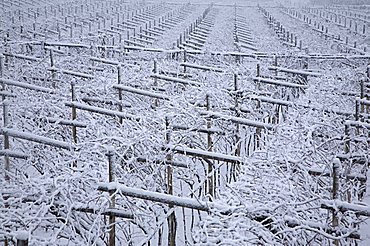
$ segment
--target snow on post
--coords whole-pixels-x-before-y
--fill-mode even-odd
[[[17,240],[17,241],[16,245],[19,246],[28,246],[29,232],[21,230],[16,232],[15,237]]]

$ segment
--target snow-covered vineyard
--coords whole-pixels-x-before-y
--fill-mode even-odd
[[[0,0],[0,73],[1,95],[0,154],[0,245],[318,245],[370,245],[370,197],[368,149],[370,137],[370,5],[314,5],[267,1],[256,1],[212,3],[106,0],[47,1],[43,0]]]

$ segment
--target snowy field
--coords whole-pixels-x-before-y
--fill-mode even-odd
[[[302,245],[370,245],[370,187],[368,165],[370,118],[370,5],[317,5],[298,0],[272,1],[172,1],[76,0],[72,1],[16,0],[0,0],[0,82],[1,86],[0,171],[0,245]]]

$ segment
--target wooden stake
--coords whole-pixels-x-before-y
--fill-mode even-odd
[[[360,120],[360,116],[359,118],[361,112],[360,109],[360,104],[362,108],[363,106],[364,105],[360,103],[359,100],[356,100],[355,105],[355,121],[359,121]],[[359,126],[357,126],[356,129],[356,133],[359,134]]]
[[[115,152],[113,148],[110,148],[107,153],[106,155],[108,158],[108,166],[109,182],[114,182],[115,178],[114,159],[113,161],[114,156],[114,152]],[[109,219],[109,233],[108,246],[115,246],[115,237],[116,232],[115,223],[115,216],[110,214]],[[115,192],[113,191],[109,191],[110,199],[111,199],[110,204],[110,208],[115,208]]]
[[[184,53],[183,56],[184,56],[183,59],[184,57],[183,62],[186,63],[187,61],[187,53],[185,49],[183,53]],[[186,73],[186,66],[184,66],[183,73]]]
[[[239,102],[238,89],[238,85],[237,74],[234,74],[234,83],[235,101],[236,117],[240,117]],[[236,124],[236,128],[235,139],[236,143],[235,156],[240,156],[241,151],[240,134],[240,126],[237,122]],[[234,176],[234,180],[236,180],[237,172],[239,171],[240,165],[239,163],[234,163],[233,165],[235,166],[233,176]]]
[[[259,128],[256,129],[255,140],[256,146],[254,147],[258,148],[260,145],[261,133],[261,129]],[[259,111],[261,107],[261,103],[258,99],[256,107],[257,112],[258,111]],[[257,71],[256,73],[259,78],[260,76],[260,64],[257,64]],[[274,65],[277,65],[277,58],[278,57],[274,56]],[[258,91],[259,89],[260,91],[260,84],[258,81],[256,86]],[[277,69],[275,72],[275,76],[277,76]]]
[[[2,99],[3,109],[3,124],[4,128],[7,128],[9,126],[8,107],[8,103],[5,96],[2,96],[3,100]],[[10,161],[9,156],[5,155],[4,154],[5,173],[5,180],[8,181],[10,180],[9,174],[10,170]],[[10,149],[10,146],[9,137],[7,133],[4,133],[3,137],[4,141],[4,149],[6,150]],[[3,90],[5,90],[5,85],[3,85]]]
[[[339,173],[340,163],[339,159],[335,159],[333,162],[333,178],[332,195],[332,199],[334,200],[338,199],[339,187]],[[332,212],[332,224],[334,228],[338,226],[339,225],[339,221],[337,215],[337,213],[334,209]],[[334,240],[334,244],[337,246],[339,246],[339,242],[338,240]]]
[[[72,102],[76,101],[75,85],[75,81],[72,81],[71,84],[71,98]],[[77,144],[77,126],[73,125],[72,128],[72,139],[75,144]],[[72,112],[72,120],[75,120],[77,117],[77,111],[76,107],[72,106],[71,108]],[[73,167],[77,167],[77,160],[73,161]]]
[[[29,241],[28,238],[23,237],[23,235],[16,235],[20,238],[17,238],[16,245],[17,246],[27,246],[29,245]]]
[[[157,60],[155,58],[154,62],[154,66],[153,71],[154,74],[158,74],[157,64]],[[156,99],[154,99],[154,106],[155,108],[159,106],[159,101],[156,97]],[[154,87],[157,87],[158,85],[158,81],[157,77],[154,77]]]
[[[346,124],[345,123],[345,128],[344,132],[345,130],[344,136],[345,140],[344,138],[344,153],[347,154],[350,152],[350,133],[349,128],[350,126]]]
[[[55,90],[56,88],[56,80],[55,82],[56,76],[56,71],[54,70],[50,71],[52,72],[52,86]],[[54,58],[52,50],[49,50],[50,58],[50,67],[52,67],[53,68],[55,64],[54,63]]]
[[[169,215],[167,219],[168,223],[168,245],[171,246],[175,246],[176,244],[176,230],[177,224],[176,219],[175,212],[173,212]],[[167,165],[167,194],[172,195],[173,195],[173,170],[171,165]],[[171,139],[169,123],[169,121],[167,117],[165,118],[166,132],[165,139],[167,144],[169,144]],[[167,154],[166,159],[168,161],[172,161],[172,156],[171,154]],[[169,209],[173,208],[173,205],[169,205]]]
[[[8,103],[6,100],[6,96],[4,95],[2,96],[3,112],[3,127],[5,128],[9,127],[8,107]],[[4,156],[5,176],[5,180],[8,181],[10,180],[9,174],[10,170],[10,161],[9,156],[5,155]],[[8,134],[4,133],[3,137],[4,143],[4,149],[6,150],[10,148],[9,138]],[[0,77],[2,77],[4,73],[4,57],[1,53],[0,56]],[[4,82],[2,85],[2,90],[6,92],[6,85]]]
[[[278,60],[277,56],[274,56],[274,64],[273,65],[277,67],[278,65]],[[275,70],[275,76],[278,76],[278,72],[279,71]],[[260,69],[259,67],[259,63],[257,69],[258,69],[258,73]],[[300,50],[301,48],[301,40],[300,42]],[[258,76],[260,76],[259,73]]]
[[[72,102],[75,102],[76,100],[75,86],[75,82],[73,80],[71,83],[71,98]],[[77,128],[76,126],[72,126],[72,138],[74,143],[76,144],[77,142]],[[76,107],[72,106],[72,120],[75,120],[77,118]]]
[[[210,201],[212,201],[215,195],[215,175],[213,174],[210,176],[211,173],[213,173],[213,164],[212,162],[208,162],[208,174],[207,172],[208,180],[208,193]],[[208,132],[207,135],[207,151],[212,151],[213,142],[212,141],[212,136],[210,132]],[[209,95],[207,93],[206,98],[206,108],[208,112],[210,109]],[[211,119],[207,119],[207,129],[210,129],[212,126]]]
[[[119,101],[118,108],[119,112],[122,112],[123,110],[122,101],[123,97],[122,94],[122,90],[118,90],[118,97]],[[121,69],[121,65],[119,65],[121,64],[117,65],[117,83],[120,84],[121,84],[121,71],[122,73]],[[119,120],[120,124],[123,124],[123,118],[121,117],[119,117]]]
[[[6,98],[3,94],[2,98],[3,110],[3,124],[4,128],[8,126],[8,103],[6,102]],[[10,161],[9,156],[5,155],[4,156],[4,165],[5,173],[4,177],[6,182],[9,182],[10,178],[9,176],[10,168]],[[0,77],[2,77],[4,73],[4,57],[1,53],[0,56]],[[9,149],[9,139],[8,134],[4,133],[3,137],[4,141],[4,150]],[[4,201],[5,208],[8,208],[7,198],[3,197]],[[8,246],[9,244],[7,238],[4,242],[4,246]],[[6,90],[6,86],[4,83],[2,86],[2,90],[4,91]]]

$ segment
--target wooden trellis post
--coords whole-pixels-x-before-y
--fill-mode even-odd
[[[22,232],[18,232],[15,237],[16,237],[16,246],[27,246],[29,245],[28,234],[29,233],[25,232],[21,231]],[[6,246],[8,242],[6,242],[5,244]]]
[[[340,163],[339,159],[334,159],[333,164],[333,175],[332,194],[332,199],[334,200],[338,199],[339,187],[339,175]],[[339,225],[339,221],[337,215],[337,211],[333,210],[332,213],[332,224],[334,228],[338,227]],[[339,246],[339,242],[338,240],[334,240],[334,244],[337,246]]]
[[[350,126],[346,124],[345,123],[344,136],[344,153],[347,154],[350,152]]]
[[[154,74],[158,74],[157,61],[158,60],[154,60],[154,65],[153,72]],[[158,85],[158,80],[155,76],[153,79],[154,81],[153,86],[154,84],[155,89],[157,89]],[[156,99],[158,98],[154,99],[154,106],[155,108],[158,107],[159,103],[158,99]]]
[[[50,56],[50,67],[53,68],[55,64],[54,63],[54,58],[52,50],[50,48],[49,52]],[[55,90],[56,86],[56,80],[55,82],[56,77],[56,73],[53,69],[51,72],[52,72],[52,86]]]
[[[273,66],[276,66],[277,68],[278,64],[278,59],[276,55],[274,57],[274,61]],[[275,70],[275,76],[278,76],[278,70]],[[259,72],[259,67],[258,70]]]
[[[213,175],[209,176],[212,172],[213,173],[213,164],[214,163],[210,162],[208,163],[208,194],[210,197],[210,199],[213,199],[215,195],[215,174],[211,174]],[[212,141],[212,136],[210,132],[207,132],[207,151],[212,151],[213,142]],[[207,111],[209,111],[211,107],[210,108],[210,103],[209,96],[207,93],[206,98],[206,107]],[[210,120],[208,117],[207,122],[207,129],[210,129],[212,126],[211,118]]]
[[[118,108],[119,112],[122,112],[123,110],[122,101],[123,97],[122,94],[122,90],[118,90],[118,97],[119,101]],[[121,66],[119,63],[117,66],[117,83],[120,84],[121,84],[122,75],[121,72],[122,74]],[[119,117],[119,121],[121,125],[123,122],[123,118],[121,117]]]
[[[176,231],[177,225],[175,212],[173,212],[169,215],[167,219],[168,221],[168,245],[171,246],[175,246],[176,244]],[[167,175],[167,194],[172,195],[173,195],[173,169],[171,165],[167,165],[166,171]],[[165,137],[166,144],[170,144],[171,138],[169,122],[169,120],[167,116],[165,119],[166,130]],[[172,156],[169,152],[166,157],[167,162],[168,161],[172,161]],[[169,205],[170,210],[172,207],[173,209],[173,205]]]
[[[302,64],[302,68],[303,70],[307,70],[309,66],[309,62],[308,59],[303,59]],[[309,82],[308,81],[308,75],[301,74],[303,75],[301,75],[303,78],[305,83]]]
[[[365,95],[365,90],[364,85],[365,87],[365,82],[366,81],[362,80],[360,82],[360,98],[363,99]],[[365,105],[361,104],[360,112],[364,112],[364,106]]]
[[[240,117],[239,103],[238,88],[238,81],[237,74],[234,74],[234,87],[235,97],[235,101],[236,117]],[[237,122],[236,127],[236,143],[237,145],[235,153],[236,156],[240,156],[241,147],[240,146],[240,126]]]
[[[76,101],[75,84],[75,80],[71,81],[71,98],[72,102],[74,102]],[[74,144],[77,144],[77,127],[76,125],[72,125],[72,140]],[[76,107],[72,106],[71,109],[72,118],[71,116],[72,121],[77,119],[77,111]],[[77,167],[77,162],[75,159],[73,162],[73,167]]]
[[[261,129],[259,128],[256,129],[255,140],[255,145],[254,149],[259,147],[260,145],[261,133]],[[256,76],[259,77],[261,76],[260,68],[260,64],[258,63],[256,67]],[[259,111],[261,107],[261,103],[258,99],[256,105],[257,112],[258,111]],[[261,83],[257,82],[257,90],[260,90],[260,84]],[[278,64],[277,63],[277,59],[275,55],[274,60],[274,65]]]
[[[72,40],[73,36],[73,26],[71,22],[70,29],[70,37]]]
[[[72,102],[75,102],[76,100],[75,83],[75,81],[72,81],[71,84],[71,98]],[[77,128],[76,126],[72,126],[72,138],[74,143],[76,144],[77,142]],[[77,111],[76,107],[71,107],[72,109],[72,120],[76,120],[77,116]]]
[[[279,105],[277,106],[276,115],[271,119],[272,123],[277,123],[278,125],[280,117],[280,116],[279,112],[281,108],[282,109],[281,105]],[[275,54],[274,57],[274,59],[273,66],[277,67],[278,65],[278,58]],[[277,68],[274,72],[275,73],[275,77],[277,77],[279,74],[279,72]],[[258,66],[257,70],[257,74],[261,73],[259,72],[260,68]],[[262,131],[259,129],[257,129],[257,131]],[[257,103],[260,104],[259,100]]]
[[[239,101],[238,90],[238,81],[237,74],[234,74],[233,78],[234,86],[234,94],[235,92],[234,100],[236,113],[236,117],[240,117]],[[240,124],[238,123],[236,123],[235,139],[236,147],[235,152],[235,156],[240,156],[241,152],[240,130]],[[240,168],[239,163],[233,163],[232,176],[236,180],[237,173]]]
[[[187,54],[186,50],[184,50],[183,55],[183,62],[186,63],[187,61]],[[184,66],[183,72],[185,75],[186,71],[186,66]]]
[[[6,99],[5,95],[2,96],[3,112],[3,127],[6,128],[9,126],[8,107],[9,105]],[[9,182],[10,161],[9,156],[5,155],[4,154],[4,160],[5,176],[5,180]],[[4,133],[3,137],[4,143],[4,150],[6,150],[10,148],[9,138],[8,134]],[[4,72],[4,57],[1,53],[0,56],[0,78],[3,76]],[[2,85],[2,90],[5,91],[6,89],[6,85],[4,82]]]
[[[114,158],[114,152],[115,152],[113,148],[110,148],[107,153],[106,155],[108,158],[108,168],[109,182],[114,182],[115,178]],[[115,246],[116,229],[115,226],[115,216],[113,215],[109,215],[109,231],[108,246]],[[110,208],[114,209],[115,207],[115,194],[114,190],[109,192],[110,198]]]
[[[369,62],[366,73],[367,78],[366,79],[366,83],[370,83],[370,64]],[[364,86],[365,81],[363,81],[362,88],[362,98],[365,98],[365,96],[367,100],[369,100],[368,93],[365,94],[365,90],[364,88],[365,84]],[[369,113],[370,110],[368,109],[370,109],[368,105],[366,107],[366,113]],[[364,109],[363,110],[364,112]]]
[[[8,107],[9,105],[5,96],[2,96],[3,98],[2,102],[3,106],[3,127],[5,128],[9,127]],[[9,156],[5,155],[4,156],[4,164],[6,173],[5,174],[5,180],[8,181],[9,181],[10,177],[9,178],[10,166],[10,161]],[[10,145],[9,138],[8,134],[4,133],[3,137],[4,141],[4,150],[6,150],[10,149]],[[5,85],[4,84],[3,87],[3,91],[5,87]]]
[[[355,106],[355,121],[359,121],[361,120],[360,115],[363,111],[360,109],[364,107],[364,104],[360,103],[360,102],[356,97]],[[357,126],[356,129],[356,134],[359,134],[359,126]]]

